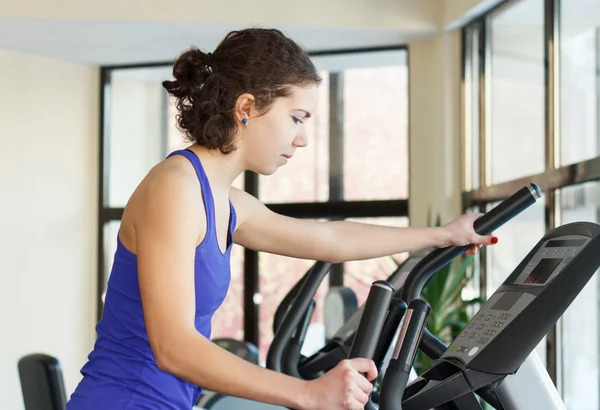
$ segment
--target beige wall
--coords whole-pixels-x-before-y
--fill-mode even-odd
[[[23,409],[17,366],[19,357],[34,352],[42,352],[54,355],[62,361],[67,389],[70,394],[80,379],[79,370],[92,346],[94,339],[96,280],[97,163],[99,96],[99,69],[10,52],[0,51],[0,327],[0,395],[3,409]]]
[[[409,151],[410,163],[410,218],[412,226],[425,226],[429,209],[434,219],[439,214],[443,222],[447,222],[461,213],[460,186],[461,165],[460,144],[460,41],[460,31],[454,31],[441,34],[432,39],[416,42],[409,46],[409,95],[410,129],[409,133],[410,147]]]

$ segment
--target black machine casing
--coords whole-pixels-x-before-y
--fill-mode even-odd
[[[512,273],[488,300],[467,326],[438,360],[434,361],[431,369],[407,386],[403,396],[402,410],[420,410],[434,408],[469,410],[482,408],[472,392],[476,392],[497,409],[505,408],[494,390],[506,377],[515,373],[543,338],[551,329],[595,273],[600,265],[600,224],[581,222],[560,226],[548,232],[528,254]]]

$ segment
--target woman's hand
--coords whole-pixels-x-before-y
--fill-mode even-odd
[[[476,214],[471,212],[467,212],[456,219],[444,225],[440,229],[443,231],[442,236],[442,242],[437,246],[442,248],[450,246],[465,246],[470,244],[474,245],[464,253],[474,255],[481,246],[496,244],[499,239],[492,234],[484,236],[477,234],[474,229],[474,222],[483,214]]]
[[[363,410],[369,399],[373,386],[370,382],[377,377],[377,370],[373,361],[362,358],[355,358],[341,361],[336,367],[332,369],[324,375],[314,380],[308,381],[308,395],[310,399],[306,408],[312,410]]]

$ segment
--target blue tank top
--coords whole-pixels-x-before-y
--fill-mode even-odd
[[[200,396],[201,388],[159,369],[149,343],[145,325],[139,287],[136,255],[126,249],[117,237],[117,245],[112,270],[109,278],[102,318],[96,327],[98,336],[93,349],[81,371],[83,377],[67,404],[67,410],[171,409],[176,410],[191,409]],[[195,328],[208,339],[211,335],[211,320],[214,313],[224,300],[230,283],[230,257],[233,233],[236,225],[236,215],[231,201],[227,248],[225,253],[221,252],[217,239],[214,203],[209,181],[197,156],[189,150],[179,150],[168,155],[183,155],[191,161],[199,179],[206,211],[207,229],[205,237],[196,249],[194,274],[196,303]]]

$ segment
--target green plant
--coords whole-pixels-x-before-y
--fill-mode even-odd
[[[464,254],[439,270],[424,287],[421,298],[427,302],[431,308],[427,326],[430,332],[437,337],[447,345],[451,343],[465,327],[470,320],[472,315],[470,307],[483,302],[480,297],[464,300],[462,291],[474,277],[475,265],[474,256]],[[414,366],[417,374],[421,374],[430,368],[431,359],[419,350],[416,356]],[[439,215],[436,220],[435,226],[442,226]],[[431,227],[430,217],[427,225]]]

